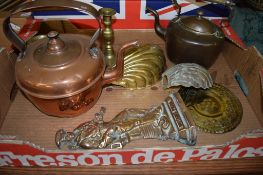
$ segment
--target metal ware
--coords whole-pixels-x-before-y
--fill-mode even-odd
[[[174,18],[169,23],[167,29],[164,28],[160,25],[158,13],[154,10],[148,7],[147,6],[147,10],[153,14],[155,18],[155,23],[154,25],[156,33],[165,40],[166,51],[169,59],[176,64],[181,63],[196,63],[208,68],[214,63],[216,59],[222,48],[225,36],[220,27],[217,26],[208,20],[203,17],[203,12],[199,11],[197,16],[193,16],[183,17],[180,16],[181,8],[176,0],[173,0],[175,7],[178,8],[178,17]]]
[[[186,105],[192,114],[193,120],[196,126],[201,130],[205,132],[212,133],[223,133],[231,131],[237,127],[241,121],[243,113],[242,106],[238,98],[229,90],[225,87],[215,83],[212,87],[206,90],[201,89],[189,88],[180,88],[179,92]]]
[[[99,12],[92,6],[81,2],[64,0],[57,1],[49,0],[39,1],[25,2],[17,8],[12,11],[10,15],[4,20],[3,27],[5,35],[21,53],[16,62],[15,69],[16,82],[19,87],[33,104],[41,111],[48,115],[60,117],[73,117],[85,112],[93,106],[99,98],[103,85],[111,82],[121,77],[123,72],[123,59],[122,55],[125,48],[137,44],[133,43],[125,45],[121,48],[116,65],[113,69],[108,70],[105,63],[104,56],[98,48],[94,47],[94,43],[100,34],[101,29]],[[76,34],[59,34],[58,32],[52,31],[47,34],[47,38],[37,40],[32,44],[26,45],[24,41],[18,37],[11,27],[10,22],[10,16],[25,11],[42,8],[50,8],[48,7],[68,8],[86,12],[94,16],[98,23],[98,28],[92,37]]]
[[[117,85],[127,88],[132,89],[139,89],[154,85],[155,83],[161,79],[161,75],[163,72],[166,66],[165,65],[165,58],[164,54],[162,50],[158,45],[148,44],[141,44],[130,48],[125,51],[124,56],[124,69],[123,76],[120,80],[115,81],[111,83]]]
[[[60,148],[77,149],[81,148],[86,149],[115,148],[121,148],[133,140],[144,139],[152,139],[167,140],[169,139],[176,140],[184,144],[193,145],[196,143],[196,130],[191,121],[191,117],[184,104],[181,98],[178,94],[170,94],[160,106],[147,109],[136,109],[138,108],[125,109],[110,121],[106,122],[102,119],[105,112],[105,108],[95,115],[96,117],[92,120],[82,124],[73,130],[73,132],[67,132],[62,129],[58,130],[55,137],[56,145]]]
[[[47,35],[36,35],[32,37],[31,37],[26,40],[26,44],[27,46],[39,40],[46,39],[47,39]]]
[[[103,36],[104,40],[103,45],[103,50],[105,58],[106,58],[106,62],[107,68],[112,68],[116,66],[116,59],[112,45],[113,39],[113,35],[114,35],[113,31],[111,27],[112,23],[112,16],[116,14],[116,12],[114,9],[108,8],[101,8],[99,11],[103,18],[103,20],[102,20],[105,27],[103,31]]]
[[[213,83],[212,77],[211,76],[209,72],[203,67],[197,64],[193,63],[181,63],[176,65],[165,71],[162,75],[162,85],[164,89],[166,89],[175,86],[193,87],[206,89],[212,87]]]

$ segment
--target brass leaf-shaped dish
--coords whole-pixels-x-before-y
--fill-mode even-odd
[[[145,45],[140,45],[127,50],[124,55],[124,69],[123,78],[119,80],[112,83],[113,84],[121,86],[126,88],[133,89],[139,89],[154,85],[155,83],[161,79],[161,75],[163,72],[165,68],[165,58],[164,54],[162,50],[159,46],[151,44],[143,44]]]
[[[182,63],[176,65],[165,71],[162,75],[162,84],[164,89],[165,89],[176,86],[193,87],[206,89],[212,87],[213,83],[213,81],[208,71],[203,67],[197,64],[193,63]]]
[[[215,83],[212,87],[206,90],[201,89],[189,88],[181,88],[179,91],[186,105],[191,112],[193,117],[193,120],[196,126],[201,130],[205,132],[212,133],[223,133],[228,132],[232,130],[238,126],[242,119],[243,112],[241,103],[237,97],[229,90],[225,87]]]

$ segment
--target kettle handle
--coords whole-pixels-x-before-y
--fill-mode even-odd
[[[29,11],[33,9],[47,8],[52,7],[67,8],[89,13],[91,15],[97,20],[98,24],[98,28],[92,37],[89,44],[89,47],[91,47],[98,37],[100,33],[101,29],[100,16],[99,12],[92,6],[88,4],[76,1],[60,0],[56,1],[52,0],[35,0],[37,1],[32,1],[23,3],[16,8],[12,10],[10,14],[6,17],[3,23],[3,31],[6,36],[13,44],[19,51],[24,52],[26,48],[26,44],[17,34],[12,28],[10,22],[10,17],[15,14],[26,11]]]
[[[177,0],[172,0],[173,3],[176,8],[178,9],[177,16],[180,16],[181,14],[181,7],[178,3]]]

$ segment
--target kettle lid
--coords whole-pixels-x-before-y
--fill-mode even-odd
[[[104,60],[103,55],[99,49],[89,47],[89,43],[90,37],[88,36],[76,34],[62,34],[60,35],[56,32],[53,31],[48,33],[46,38],[35,41],[29,45],[24,53],[23,57],[18,59],[15,66],[15,70],[16,82],[20,89],[29,94],[35,97],[47,99],[62,98],[74,95],[87,89],[95,83],[103,74],[106,66]]]
[[[50,31],[47,35],[48,41],[44,42],[43,44],[39,44],[39,45],[35,50],[33,54],[34,60],[44,67],[57,67],[62,66],[68,64],[81,55],[81,47],[80,43],[75,40],[64,40],[64,41],[59,37],[59,33],[55,31]]]
[[[188,29],[192,30],[199,33],[211,34],[217,31],[218,29],[218,28],[215,24],[208,20],[203,17],[203,11],[198,11],[197,14],[199,15],[195,16],[192,16],[180,18],[180,22]]]

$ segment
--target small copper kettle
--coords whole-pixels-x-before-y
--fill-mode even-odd
[[[221,50],[224,40],[224,34],[220,28],[208,20],[202,17],[204,12],[199,11],[197,16],[193,16],[183,17],[180,16],[181,8],[176,0],[173,0],[174,4],[178,10],[178,16],[170,21],[168,25],[167,30],[160,25],[158,13],[154,10],[148,7],[147,6],[147,10],[151,12],[155,18],[155,30],[157,34],[165,40],[166,44],[166,50],[168,57],[172,62],[176,63],[197,63],[207,68],[208,68],[213,64]]]
[[[16,60],[15,70],[16,82],[18,86],[26,96],[39,110],[48,115],[60,117],[73,117],[85,112],[93,106],[97,101],[101,93],[103,85],[120,78],[123,71],[123,61],[122,54],[123,50],[127,45],[121,49],[115,67],[109,70],[106,67],[104,56],[99,48],[94,47],[94,43],[98,37],[101,31],[100,16],[99,12],[93,6],[77,1],[62,0],[56,1],[52,0],[38,1],[26,2],[22,4],[17,8],[12,11],[11,15],[6,18],[3,24],[4,32],[6,36],[21,53],[20,57]],[[60,34],[55,31],[50,31],[45,39],[38,40],[28,46],[12,29],[10,23],[10,16],[24,11],[28,11],[33,9],[46,8],[50,7],[68,8],[86,12],[94,16],[98,23],[98,29],[92,37],[86,35],[74,34]]]

